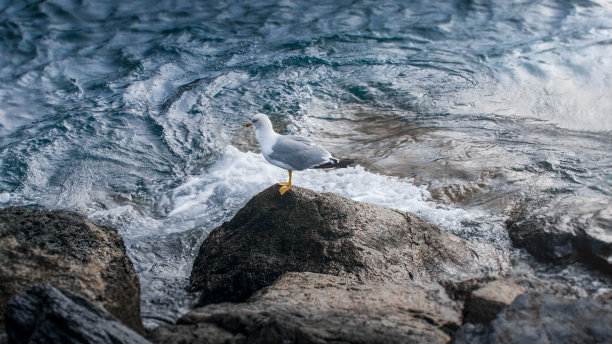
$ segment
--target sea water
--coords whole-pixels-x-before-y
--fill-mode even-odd
[[[293,184],[414,213],[465,239],[487,242],[513,253],[504,223],[510,211],[527,200],[578,196],[598,204],[612,204],[612,2],[608,1],[236,1],[117,1],[91,2],[57,1],[1,1],[0,11],[0,206],[20,205],[74,210],[119,229],[141,280],[143,316],[148,326],[173,320],[189,307],[190,299],[184,290],[199,245],[211,230],[234,215],[251,197],[274,183],[287,179],[287,172],[264,162],[251,130],[241,125],[257,112],[268,113],[279,133],[306,136],[339,157],[356,159],[357,166],[343,170],[294,172]],[[537,265],[534,269],[546,278],[559,278],[594,291],[605,285],[594,273],[575,266],[560,271]],[[600,220],[611,230],[609,211]],[[589,209],[588,201],[575,217]]]

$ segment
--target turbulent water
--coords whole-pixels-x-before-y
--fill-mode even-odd
[[[122,1],[88,2],[76,1],[0,1],[0,206],[23,205],[76,210],[120,230],[141,280],[145,323],[149,326],[176,318],[190,304],[183,289],[198,245],[214,227],[227,220],[257,192],[286,178],[286,172],[264,162],[251,131],[240,125],[256,112],[268,113],[278,131],[307,136],[337,156],[354,158],[360,166],[342,170],[296,172],[292,181],[297,185],[412,212],[464,238],[488,242],[511,251],[504,221],[512,207],[528,199],[578,196],[599,204],[612,204],[612,1],[395,1]],[[575,266],[558,272],[535,266],[542,275],[597,289],[602,282]]]

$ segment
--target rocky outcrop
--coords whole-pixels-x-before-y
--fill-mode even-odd
[[[201,292],[200,305],[228,301],[235,302],[244,301],[255,292],[270,285],[285,272],[310,272],[348,277],[362,282],[406,284],[416,281],[424,283],[496,275],[508,268],[508,259],[501,251],[485,244],[468,242],[425,222],[411,214],[349,200],[330,193],[319,194],[310,190],[296,187],[281,197],[276,186],[272,186],[254,197],[229,221],[214,230],[204,242],[195,261],[190,280],[190,290]]]
[[[526,293],[554,293],[553,300],[564,300],[588,296],[583,289],[530,277],[527,271],[514,275],[509,268],[509,261],[504,253],[488,245],[465,241],[407,213],[353,201],[331,194],[319,194],[296,186],[281,197],[276,185],[256,196],[229,221],[214,230],[202,245],[191,275],[191,289],[201,292],[200,305],[171,325],[164,325],[154,330],[149,339],[159,343],[268,343],[294,342],[305,343],[409,343],[413,342],[446,343],[457,333],[455,340],[488,340],[489,323],[505,319],[516,319],[508,307],[535,314],[538,300],[521,309],[517,301]],[[533,314],[532,325],[547,331],[546,319],[539,322]],[[607,310],[594,310],[604,317],[608,316]]]
[[[467,278],[489,280],[502,276],[509,266],[508,258],[504,253],[486,244],[468,242],[423,221],[411,214],[353,201],[331,194],[320,194],[296,186],[281,197],[276,185],[258,194],[229,221],[214,230],[202,244],[190,278],[191,290],[201,292],[200,306],[182,317],[176,324],[157,327],[150,337],[155,342],[209,343],[288,342],[314,343],[333,342],[367,343],[448,342],[453,332],[463,324],[463,300],[452,300],[441,283],[456,283]]]
[[[527,289],[509,280],[494,280],[480,287],[471,293],[469,301],[465,306],[464,313],[466,316],[464,322],[474,322],[487,323],[495,318],[497,314],[512,303],[517,296],[526,293]]]
[[[507,226],[510,237],[515,246],[523,248],[540,260],[557,263],[568,263],[578,260],[591,264],[605,272],[612,275],[612,205],[601,201],[578,197],[565,197],[552,200],[535,202],[526,202],[515,210],[507,222]]]
[[[159,326],[150,337],[157,343],[219,343],[223,342],[242,343],[316,343],[333,342],[356,343],[408,343],[412,342],[443,343],[450,341],[450,335],[461,323],[461,312],[456,302],[447,297],[443,288],[434,284],[421,284],[414,282],[403,285],[385,282],[360,283],[351,278],[305,272],[284,274],[272,285],[255,293],[246,303],[223,303],[210,305],[193,310],[179,320],[175,326]]]
[[[6,308],[6,328],[9,340],[14,344],[38,343],[73,344],[81,343],[86,344],[145,344],[149,342],[135,332],[124,325],[104,309],[95,305],[84,297],[66,290],[59,290],[49,285],[40,285],[29,289],[9,302]]]
[[[466,325],[456,333],[453,342],[457,344],[468,343],[472,344],[499,343],[595,343],[609,343],[612,336],[612,306],[592,299],[568,299],[547,295],[540,295],[524,294],[517,297],[511,305],[500,313],[498,317],[487,326],[477,325]]]
[[[513,302],[517,296],[526,293],[555,295],[560,298],[576,299],[588,297],[588,293],[582,288],[552,281],[544,280],[531,276],[506,276],[502,278],[473,278],[461,281],[449,281],[443,283],[450,298],[462,304],[463,314],[463,323],[487,324],[496,317],[499,313]]]
[[[0,324],[4,324],[4,314],[5,306],[9,299],[35,285],[46,283],[61,288],[80,293],[98,305],[103,307],[132,329],[143,332],[140,314],[140,292],[139,281],[132,264],[127,256],[123,240],[114,229],[92,223],[86,217],[67,211],[30,210],[20,207],[13,207],[0,210]]]

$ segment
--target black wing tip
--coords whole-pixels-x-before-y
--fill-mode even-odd
[[[343,159],[331,158],[330,161],[323,164],[312,167],[313,169],[332,168],[345,168],[350,166],[354,164],[356,162],[352,159]]]

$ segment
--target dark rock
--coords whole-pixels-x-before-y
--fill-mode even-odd
[[[140,290],[139,281],[132,264],[127,256],[123,240],[114,229],[92,223],[84,216],[66,211],[29,210],[21,207],[0,209],[0,326],[3,327],[5,306],[8,300],[32,286],[44,283],[79,293],[106,309],[130,327],[142,333],[143,329],[140,316]]]
[[[480,276],[497,275],[508,267],[508,259],[501,251],[485,244],[468,242],[425,222],[411,214],[349,200],[333,194],[319,193],[296,187],[281,197],[276,186],[272,186],[257,195],[230,220],[214,230],[204,242],[195,261],[190,279],[190,291],[202,291],[200,305],[226,301],[244,301],[256,291],[270,285],[286,271],[303,271],[353,277],[360,281],[390,282],[398,284],[420,281],[457,280]]]
[[[508,280],[494,280],[486,284],[472,292],[468,303],[466,303],[464,310],[465,317],[464,322],[479,322],[487,324],[497,316],[499,312],[511,304],[517,296],[526,292],[528,290],[513,282]]]
[[[453,343],[459,344],[464,343],[476,344],[481,343],[577,343],[609,343],[612,338],[612,306],[592,299],[566,299],[548,295],[540,295],[524,294],[517,297],[511,305],[499,314],[488,326],[479,325],[468,325],[461,328],[454,336]]]
[[[79,343],[111,343],[115,344],[124,343],[149,343],[145,339],[124,325],[104,309],[92,303],[84,297],[66,290],[59,290],[49,285],[39,285],[28,290],[10,301],[6,308],[6,328],[8,336],[10,342],[15,344],[26,343],[53,343],[57,344],[66,343],[74,344]]]
[[[515,210],[506,223],[511,240],[515,246],[523,248],[540,260],[557,263],[569,263],[579,260],[591,264],[607,273],[612,275],[612,205],[606,202],[579,197],[565,197],[552,200],[533,202],[526,202]]]
[[[341,343],[447,343],[450,339],[450,333],[461,324],[461,311],[456,302],[449,299],[443,288],[436,284],[411,283],[403,285],[380,281],[364,284],[351,278],[305,272],[295,273],[286,273],[271,286],[257,292],[247,302],[238,304],[222,303],[194,309],[179,320],[176,325],[161,326],[155,329],[150,337],[154,342],[163,343],[322,343],[328,342]]]
[[[549,294],[564,298],[574,299],[588,297],[587,293],[584,289],[534,277],[514,276],[506,276],[502,278],[494,278],[490,277],[480,278],[473,278],[461,281],[449,281],[443,283],[448,294],[452,299],[463,303],[463,323],[479,323],[488,324],[519,295],[525,293]]]
[[[603,303],[612,305],[612,292],[609,288],[608,290],[601,293],[598,293],[594,294],[595,297],[598,301]]]

